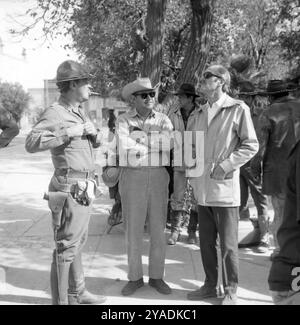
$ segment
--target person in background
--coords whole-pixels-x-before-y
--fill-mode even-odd
[[[263,194],[270,195],[274,211],[274,218],[269,230],[273,236],[274,244],[275,248],[271,256],[271,259],[279,253],[279,247],[277,237],[277,231],[282,221],[285,196],[285,187],[288,170],[287,156],[296,143],[297,136],[300,131],[299,121],[300,117],[299,101],[289,96],[291,89],[286,81],[280,80],[269,80],[267,87],[267,93],[269,97],[270,104],[261,115],[258,126],[258,137],[260,141],[260,148],[258,153],[251,162],[251,169],[254,177],[259,177],[262,173],[262,188]]]
[[[185,223],[188,223],[188,244],[195,244],[197,240],[196,232],[198,221],[197,209],[194,205],[190,210],[184,202],[184,196],[187,189],[187,179],[185,173],[186,168],[183,161],[180,166],[174,166],[174,191],[171,200],[171,206],[172,210],[171,217],[171,234],[168,240],[168,245],[175,245],[180,235],[182,228]],[[179,104],[178,108],[171,111],[169,115],[168,115],[173,125],[175,131],[179,131],[182,135],[182,139],[184,139],[184,133],[192,122],[190,122],[194,119],[195,111],[198,108],[195,101],[198,96],[193,85],[188,83],[185,83],[180,86],[178,92],[174,94],[179,97]],[[189,222],[185,222],[187,218]],[[184,157],[183,153],[182,157]]]
[[[19,128],[17,123],[10,112],[2,106],[1,101],[0,104],[0,128],[2,131],[0,135],[0,148],[3,148],[9,145],[13,138],[17,136],[19,133]]]
[[[240,168],[241,205],[240,206],[240,216],[246,210],[250,211],[247,204],[250,190],[257,212],[257,220],[251,219],[254,224],[258,223],[259,235],[259,240],[258,245],[255,250],[260,253],[266,253],[269,249],[270,245],[269,240],[269,226],[268,203],[268,196],[262,193],[262,179],[261,175],[254,177],[250,166],[251,160]],[[245,102],[249,106],[252,119],[256,133],[258,133],[258,120],[264,109],[263,107],[256,105],[255,97],[261,93],[256,91],[254,86],[251,82],[245,81],[239,85],[239,98]],[[249,242],[248,245],[252,247],[253,242]],[[245,243],[243,247],[248,247]]]
[[[270,289],[274,303],[282,305],[300,305],[300,256],[299,252],[300,242],[300,148],[299,133],[298,136],[298,141],[290,153],[288,159],[286,191],[286,196],[282,221],[277,233],[277,237],[280,248],[278,254],[274,257],[268,278],[269,289]]]

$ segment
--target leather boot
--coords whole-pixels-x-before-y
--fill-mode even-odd
[[[81,252],[79,252],[75,257],[73,261],[70,266],[69,277],[69,285],[68,294],[77,294],[85,289],[85,281],[83,269],[82,265]]]
[[[85,281],[83,269],[81,255],[80,251],[75,257],[70,267],[69,276],[69,280],[68,299],[69,305],[90,304],[101,304],[106,301],[106,297],[92,294],[86,290],[85,285]]]
[[[89,292],[85,289],[80,293],[76,294],[70,294],[68,295],[68,299],[69,305],[89,305],[87,304],[98,305],[103,303],[106,301],[106,297],[104,296],[99,295],[95,295]]]
[[[58,263],[57,264],[56,257],[56,252],[54,251],[53,255],[53,259],[51,267],[50,278],[51,289],[52,299],[52,304],[55,305],[68,305],[68,281],[69,275],[70,263],[67,263],[58,261]]]

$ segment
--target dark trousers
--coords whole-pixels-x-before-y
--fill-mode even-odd
[[[240,170],[240,182],[241,196],[241,200],[240,211],[248,209],[247,204],[249,196],[249,189],[254,202],[257,209],[258,216],[268,216],[268,200],[267,196],[262,193],[262,179],[255,179],[250,172],[248,167],[243,166]]]
[[[199,230],[200,248],[203,265],[206,277],[204,284],[212,288],[216,288],[218,280],[218,269],[217,246],[217,236],[219,233],[221,251],[223,283],[225,292],[229,292],[236,293],[238,282],[238,231],[239,209],[238,207],[210,207],[198,205]]]

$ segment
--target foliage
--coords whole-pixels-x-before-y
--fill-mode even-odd
[[[55,37],[63,33],[72,35],[73,43],[66,46],[75,48],[81,55],[82,60],[86,62],[97,77],[94,84],[95,90],[107,95],[135,77],[141,69],[143,57],[143,52],[138,50],[133,37],[136,29],[140,27],[140,23],[147,14],[147,0],[37,0],[38,6],[27,12],[33,19],[33,23],[22,31],[26,33],[37,24],[42,24],[46,36]],[[248,56],[251,60],[249,75],[257,73],[265,74],[265,78],[280,78],[300,64],[299,5],[299,0],[216,0],[213,23],[211,30],[211,44],[207,64],[216,62],[229,66],[231,59],[240,54]],[[192,0],[168,0],[165,23],[162,65],[162,82],[164,89],[169,89],[174,86],[181,70],[188,49],[191,32],[192,10],[191,6]]]
[[[25,91],[21,85],[17,83],[13,83],[3,82],[0,81],[0,99],[2,106],[3,107],[9,111],[10,111],[15,120],[18,121],[20,120],[23,113],[28,108],[30,97],[31,96],[27,93]]]

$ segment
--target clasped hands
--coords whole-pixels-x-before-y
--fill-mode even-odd
[[[68,136],[72,138],[73,137],[79,137],[83,135],[96,135],[97,133],[97,131],[93,123],[89,121],[83,124],[77,124],[73,126],[68,128],[67,131]]]

